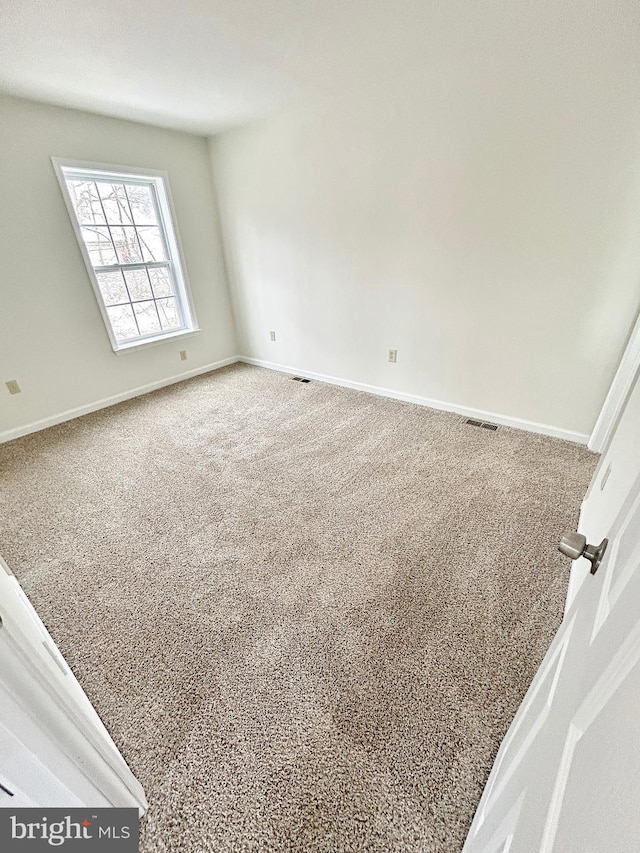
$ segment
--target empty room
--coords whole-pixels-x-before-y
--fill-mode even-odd
[[[140,850],[144,853],[347,853],[629,853],[640,848],[640,225],[640,7],[631,0],[497,3],[492,0],[203,0],[88,3],[77,0],[5,0],[0,10],[0,849]]]

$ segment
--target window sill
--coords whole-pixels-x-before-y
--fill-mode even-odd
[[[199,333],[202,330],[199,328],[183,329],[174,333],[123,344],[113,349],[115,354],[119,355],[143,348],[156,346]]]

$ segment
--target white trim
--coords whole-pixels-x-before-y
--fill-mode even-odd
[[[588,442],[589,449],[597,453],[604,453],[608,446],[621,413],[640,367],[640,314],[637,319],[625,350]]]
[[[138,350],[138,349],[157,346],[170,341],[174,341],[175,339],[194,335],[200,332],[201,328],[187,329],[182,329],[172,333],[167,334],[159,338],[149,339],[121,345],[115,352],[116,356],[125,353]]]
[[[241,355],[238,360],[245,363],[285,373],[297,375],[331,384],[385,397],[481,420],[488,421],[513,428],[546,435],[580,444],[587,444],[589,435],[562,428],[505,415],[433,399],[398,391],[295,368]]]
[[[176,287],[176,294],[185,326],[177,331],[184,333],[198,330],[198,324],[172,198],[168,175],[166,171],[88,162],[51,157],[52,163],[79,247],[112,349],[116,353],[152,343],[159,343],[176,336],[172,332],[156,334],[121,343],[116,340],[100,289],[93,264],[82,236],[81,230],[66,181],[65,171],[86,172],[88,177],[95,176],[124,180],[146,179],[154,185],[154,201],[160,229],[163,234]]]
[[[7,430],[0,433],[0,443],[4,443],[20,437],[93,412],[187,379],[213,371],[238,361],[238,356],[233,356],[214,363],[209,364],[141,386],[120,393],[73,409],[68,410],[16,428]]]

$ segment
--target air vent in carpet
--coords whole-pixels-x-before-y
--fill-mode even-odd
[[[469,418],[465,420],[465,423],[475,427],[479,427],[493,431],[497,431],[498,426],[495,424],[484,422]]]
[[[295,381],[297,381],[306,384],[310,382],[311,380],[307,378],[299,377],[295,376],[291,378]]]

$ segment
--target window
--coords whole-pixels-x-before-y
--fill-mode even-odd
[[[171,213],[165,176],[159,173],[133,173],[108,168],[101,169],[54,160],[54,164],[79,243],[113,348],[117,351],[173,337],[196,330],[195,317],[190,301]]]

